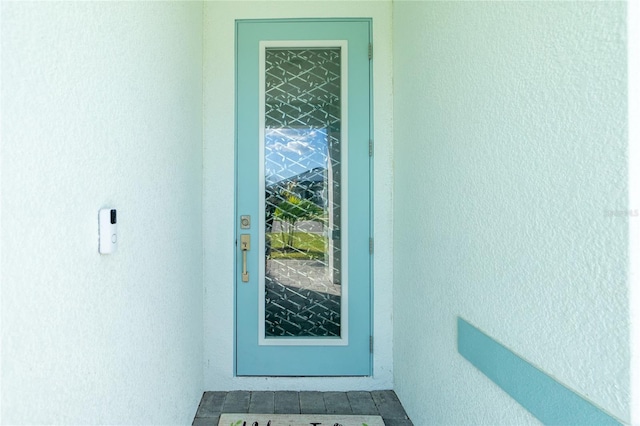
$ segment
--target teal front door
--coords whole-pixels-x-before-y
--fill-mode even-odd
[[[236,374],[240,376],[366,376],[371,374],[371,173],[370,166],[371,112],[370,19],[331,19],[327,20],[248,20],[236,22],[236,191]]]

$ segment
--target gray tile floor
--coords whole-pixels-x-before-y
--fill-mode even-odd
[[[204,393],[193,422],[193,426],[217,426],[220,414],[225,413],[299,414],[345,414],[380,415],[383,419],[386,426],[413,426],[395,393],[391,389],[381,391],[323,392],[308,391],[304,392],[286,391],[258,391],[208,392]]]

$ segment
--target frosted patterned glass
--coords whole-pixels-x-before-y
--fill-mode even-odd
[[[341,87],[340,48],[267,48],[265,55],[265,150],[264,155],[265,189],[265,337],[339,337],[341,333],[341,306],[340,175]]]

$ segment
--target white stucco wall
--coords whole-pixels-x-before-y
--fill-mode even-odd
[[[628,232],[628,210],[627,177],[625,2],[394,2],[394,123],[395,135],[394,248],[394,366],[396,390],[415,424],[536,424],[535,419],[457,353],[455,318],[460,315],[558,380],[623,421],[629,421]]]
[[[290,389],[335,390],[389,388],[393,386],[392,337],[392,150],[391,3],[386,1],[327,2],[298,1],[228,2],[213,1],[205,3],[204,36],[205,77],[204,122],[204,248],[204,382],[206,390],[251,389]],[[374,376],[369,378],[240,378],[234,377],[234,199],[234,51],[235,19],[262,18],[300,18],[304,17],[372,17],[374,33],[374,128],[376,144],[375,150],[374,217],[375,247],[374,262]]]
[[[2,277],[1,290],[2,347],[1,374],[1,424],[190,424],[202,393],[202,209],[202,3],[152,2],[2,2],[1,28],[1,211]],[[119,247],[115,255],[98,255],[98,210],[103,207],[118,208]]]
[[[628,77],[629,141],[628,147],[629,163],[629,206],[633,209],[640,209],[640,122],[638,118],[640,114],[640,2],[627,2]],[[629,300],[631,323],[631,423],[635,425],[640,425],[640,216],[629,222]]]

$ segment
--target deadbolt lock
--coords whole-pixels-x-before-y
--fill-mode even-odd
[[[240,218],[240,225],[241,229],[249,229],[251,225],[251,217],[248,215],[242,215]]]

